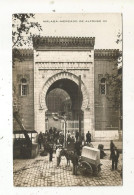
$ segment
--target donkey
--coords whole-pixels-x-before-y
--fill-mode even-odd
[[[67,161],[67,166],[70,166],[70,161],[72,161],[73,155],[73,151],[69,151],[66,149],[62,149],[61,154],[61,156],[65,156]]]

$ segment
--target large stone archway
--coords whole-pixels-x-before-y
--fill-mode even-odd
[[[46,37],[39,39],[34,38],[34,116],[35,122],[34,124],[35,130],[45,132],[45,113],[47,109],[46,101],[45,101],[47,93],[52,87],[52,85],[55,86],[57,82],[60,82],[60,80],[66,80],[65,82],[71,81],[73,83],[78,86],[79,80],[79,75],[81,75],[82,82],[81,83],[82,102],[81,107],[82,112],[83,110],[84,130],[85,135],[89,130],[94,138],[94,129],[95,131],[94,124],[94,38],[83,39],[67,38],[60,37],[55,39],[50,39]],[[73,109],[75,114],[76,103],[72,105],[74,105]],[[73,100],[76,98],[72,98]]]
[[[47,107],[45,99],[47,94],[47,92],[52,85],[57,81],[63,79],[71,80],[72,81],[78,86],[79,80],[78,76],[70,72],[66,71],[62,71],[62,72],[57,73],[52,76],[49,78],[47,80],[43,85],[40,91],[39,98],[38,97],[39,102],[38,106],[38,113],[36,113],[36,121],[35,125],[36,129],[40,129],[38,131],[46,132],[45,131],[45,112],[47,111]],[[90,130],[92,134],[92,139],[94,136],[94,128],[93,130],[94,121],[92,121],[92,112],[90,109],[90,105],[89,101],[90,95],[90,90],[88,94],[88,92],[85,85],[83,81],[81,81],[81,89],[82,97],[83,97],[81,109],[83,112],[84,131],[85,136],[86,134],[89,130]]]
[[[62,72],[58,73],[54,75],[47,80],[43,86],[42,91],[40,93],[40,99],[39,97],[40,103],[40,109],[44,109],[46,112],[47,108],[45,98],[48,90],[52,84],[58,80],[63,79],[67,79],[71,80],[77,84],[78,86],[79,80],[77,75],[76,77],[76,75],[69,72]],[[81,90],[83,98],[81,110],[85,111],[84,110],[88,108],[89,108],[89,101],[88,97],[89,97],[86,87],[83,82],[82,80],[81,82]]]

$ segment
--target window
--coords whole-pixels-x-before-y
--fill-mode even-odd
[[[104,78],[101,79],[100,90],[101,95],[102,94],[106,94],[106,79]]]
[[[28,91],[26,90],[28,89],[27,84],[27,80],[24,78],[22,78],[21,81],[21,96],[26,96]]]

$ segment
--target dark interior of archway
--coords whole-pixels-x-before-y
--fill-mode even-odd
[[[68,95],[68,99],[70,96],[71,107],[72,115],[72,119],[74,120],[78,120],[78,111],[80,106],[81,108],[82,104],[82,99],[83,101],[82,93],[80,93],[80,101],[77,99],[79,99],[78,96],[78,86],[74,81],[67,79],[61,79],[57,81],[52,84],[49,88],[46,95],[46,105],[47,103],[47,99],[49,96],[50,92],[52,93],[53,90],[56,89],[64,90]]]
[[[49,113],[55,112],[57,113],[61,112],[65,112],[65,110],[70,111],[72,103],[69,95],[65,90],[58,88],[56,88],[52,90],[47,94],[46,99],[46,103],[48,110]]]

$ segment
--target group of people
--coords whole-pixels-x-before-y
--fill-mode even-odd
[[[56,145],[57,146],[56,151],[57,164],[57,168],[59,167],[61,160],[62,153],[64,149],[63,150],[64,139],[64,135],[59,131],[55,128],[50,128],[49,131],[44,132],[46,133],[40,133],[38,137],[38,142],[40,150],[43,144],[44,149],[48,154],[49,152],[49,161],[51,162],[53,157],[54,145]],[[68,130],[66,137],[67,148],[71,147],[72,155],[71,159],[73,166],[73,174],[76,175],[77,175],[77,169],[79,156],[81,155],[82,143],[79,139],[79,133],[80,132],[76,131],[75,138],[72,136],[71,135],[71,134]],[[112,160],[112,170],[117,170],[118,161],[119,157],[119,151],[111,139],[110,146],[110,160]],[[86,135],[86,141],[84,145],[91,147],[92,147],[91,140],[91,133],[88,131]],[[103,150],[102,150],[103,152],[105,151]],[[99,145],[101,145],[100,143]],[[101,149],[100,147],[99,149]]]
[[[54,128],[51,127],[48,132],[47,129],[45,133],[40,132],[38,136],[38,140],[39,148],[41,149],[42,146],[46,146],[46,142],[48,144],[59,144],[63,145],[64,141],[64,136],[62,132],[58,130],[54,127]]]
[[[57,164],[57,168],[59,167],[61,160],[61,156],[62,156],[64,152],[63,153],[64,148],[63,145],[65,140],[64,139],[64,135],[59,131],[55,128],[50,128],[48,132],[47,130],[45,133],[40,132],[38,136],[38,141],[39,147],[41,150],[42,146],[44,147],[44,151],[43,152],[49,153],[49,161],[51,162],[53,158],[53,153],[55,150],[56,154]],[[75,136],[72,136],[70,132],[68,131],[66,135],[66,147],[72,152],[71,159],[70,158],[70,155],[69,158],[71,161],[72,161],[73,167],[73,174],[77,175],[77,169],[79,156],[81,155],[81,143],[79,140],[79,133],[77,130]],[[87,141],[88,142],[89,142],[88,138]],[[68,159],[68,156],[65,157],[67,157]],[[68,155],[68,153],[66,154]]]
[[[54,148],[56,148],[56,145],[60,145],[63,146],[64,140],[64,135],[58,130],[54,127],[54,128],[51,127],[48,132],[47,129],[45,133],[40,132],[38,136],[38,140],[39,148],[40,150],[43,146],[44,149],[43,154],[44,156],[46,153],[46,156],[48,152],[49,154],[49,159],[50,163],[52,161]]]

